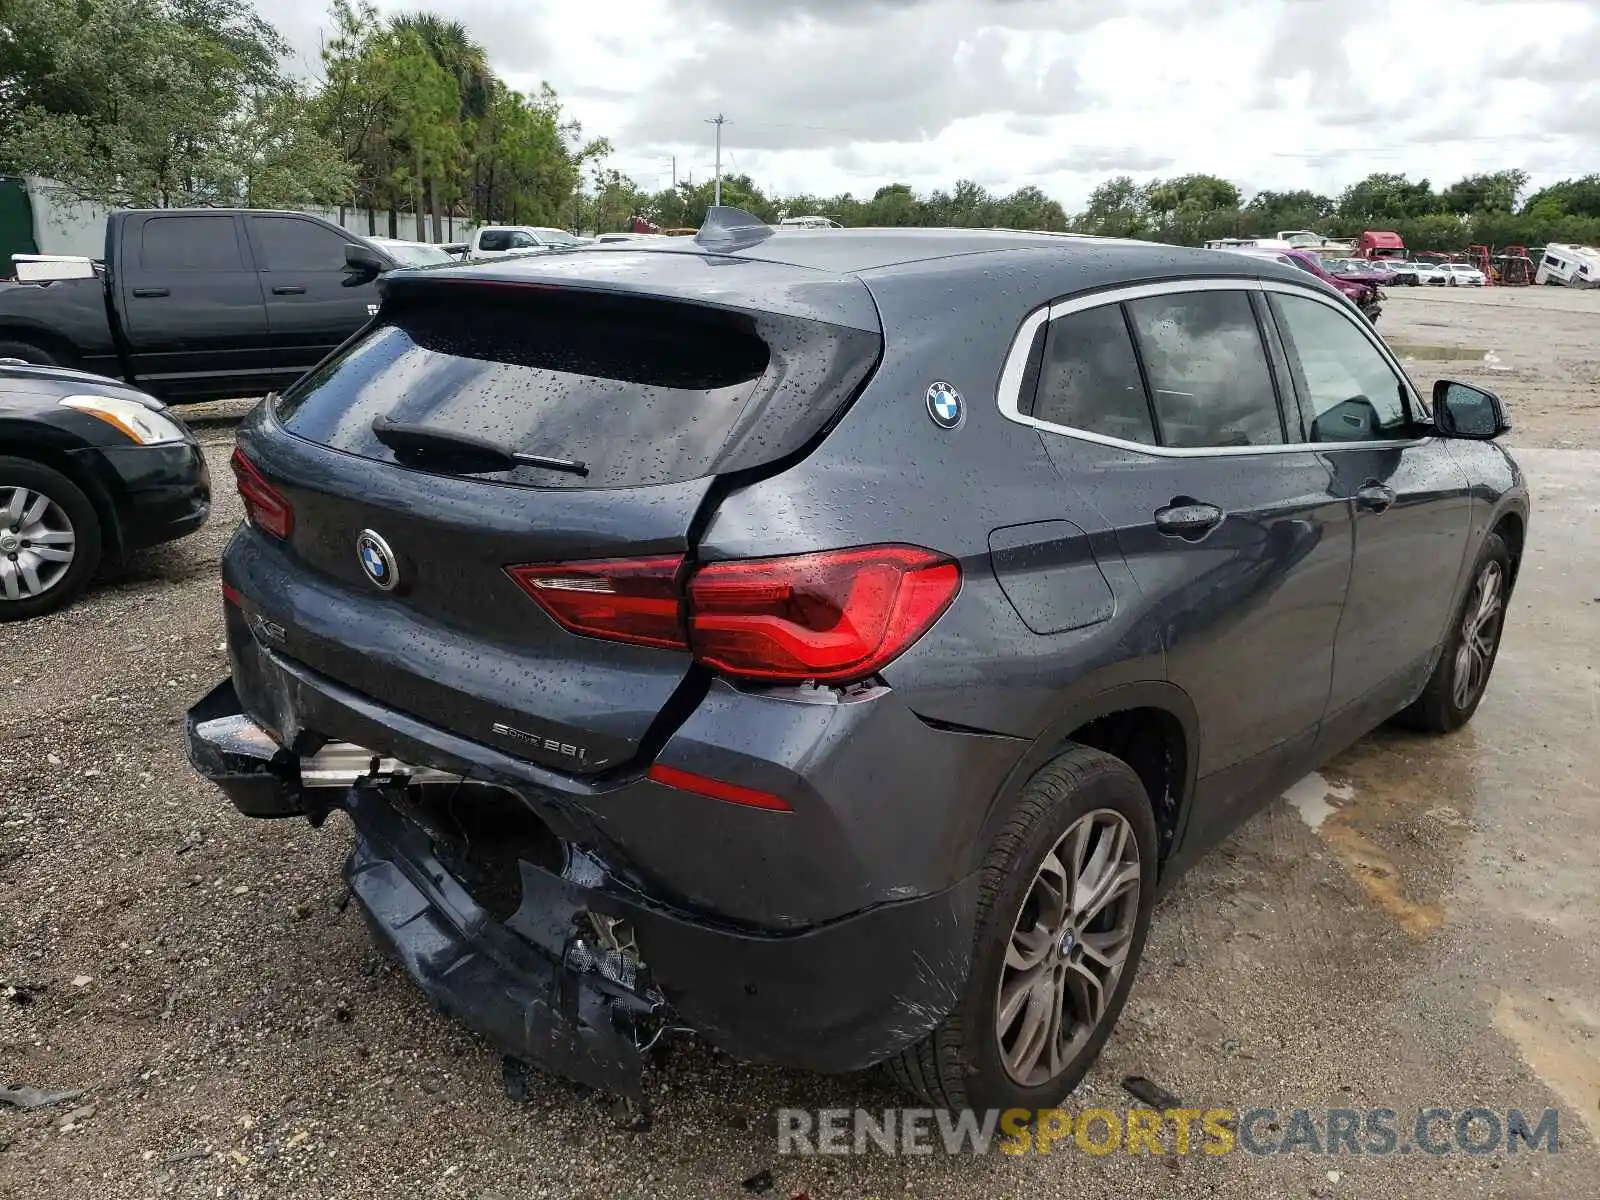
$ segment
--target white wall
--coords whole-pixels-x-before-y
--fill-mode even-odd
[[[110,210],[101,204],[72,200],[59,185],[45,179],[29,176],[26,181],[32,205],[35,239],[41,253],[90,256],[98,259],[104,256],[105,218]],[[343,222],[338,208],[309,208],[304,210],[337,224],[354,233],[365,235],[368,230],[367,212],[363,209],[345,208]],[[450,219],[443,221],[445,242],[466,240],[473,225],[462,219],[455,219],[453,235]],[[415,214],[405,212],[398,214],[397,234],[401,239],[410,240],[416,237]],[[388,236],[388,214],[386,210],[375,213],[377,237]],[[431,221],[425,221],[427,240],[431,240]]]

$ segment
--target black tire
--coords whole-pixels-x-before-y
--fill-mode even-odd
[[[16,358],[31,364],[49,366],[61,366],[68,365],[60,356],[27,342],[12,340],[0,339],[0,358]]]
[[[1508,547],[1499,535],[1490,533],[1482,546],[1465,594],[1453,617],[1441,655],[1420,697],[1394,717],[1397,724],[1423,732],[1443,735],[1459,729],[1471,719],[1486,691],[1498,653],[1512,581],[1512,563]],[[1482,675],[1468,688],[1464,701],[1458,689],[1458,659],[1468,639],[1468,623],[1473,622],[1481,597],[1480,588],[1486,572],[1493,570],[1498,574],[1498,610],[1494,618],[1488,654],[1482,657]]]
[[[1156,882],[1157,834],[1150,800],[1138,776],[1120,759],[1084,746],[1072,746],[1033,776],[1022,792],[1007,823],[995,838],[982,868],[971,969],[956,1009],[933,1032],[886,1064],[893,1078],[904,1088],[932,1104],[949,1109],[1054,1108],[1075,1089],[1104,1046],[1132,986],[1149,927]],[[1078,819],[1104,809],[1123,816],[1131,830],[1140,857],[1137,908],[1121,971],[1091,1035],[1054,1075],[1037,1086],[1025,1086],[1012,1078],[1001,1057],[1001,1034],[996,1028],[1002,976],[1015,924],[1022,919],[1041,865]]]
[[[0,495],[9,496],[13,488],[22,487],[47,497],[61,508],[71,523],[75,539],[73,560],[60,578],[39,595],[15,600],[6,599],[4,587],[0,587],[0,622],[16,621],[39,616],[64,607],[81,594],[99,565],[102,549],[101,521],[93,505],[79,487],[63,474],[31,459],[0,455]],[[10,530],[0,514],[0,536]]]

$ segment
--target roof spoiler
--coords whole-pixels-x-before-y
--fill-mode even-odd
[[[775,231],[773,227],[749,212],[730,206],[710,206],[706,218],[695,237],[695,242],[708,250],[723,253],[729,253],[755,246],[771,237]]]

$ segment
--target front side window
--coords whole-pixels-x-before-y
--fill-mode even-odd
[[[1406,438],[1412,434],[1404,382],[1350,316],[1332,305],[1301,296],[1275,294],[1270,298],[1285,348],[1301,394],[1307,404],[1312,442],[1352,442]]]
[[[1219,290],[1164,295],[1128,302],[1127,306],[1145,366],[1162,444],[1175,447],[1239,447],[1283,444],[1285,438],[1273,381],[1249,295],[1245,291]]]
[[[1120,306],[1112,304],[1063,316],[1048,325],[1032,415],[1052,424],[1141,444],[1156,444],[1152,419],[1133,346]]]
[[[331,271],[344,269],[346,247],[351,244],[344,236],[325,226],[297,217],[252,217],[257,239],[264,259],[264,269],[271,271]]]

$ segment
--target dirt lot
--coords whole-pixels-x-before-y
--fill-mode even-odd
[[[1507,442],[1517,446],[1600,449],[1600,289],[1579,291],[1548,287],[1470,289],[1426,287],[1390,289],[1379,328],[1407,361],[1409,371],[1423,387],[1439,376],[1457,377],[1496,389],[1510,405],[1515,427]]]
[[[1000,1196],[1573,1197],[1600,1195],[1600,876],[1594,868],[1600,837],[1600,556],[1592,521],[1600,506],[1600,295],[1544,291],[1395,294],[1383,325],[1396,342],[1492,349],[1494,361],[1414,363],[1419,383],[1444,372],[1498,384],[1511,403],[1538,510],[1494,685],[1471,728],[1443,742],[1381,732],[1292,790],[1192,872],[1161,907],[1128,1013],[1073,1105],[1122,1107],[1121,1078],[1145,1074],[1194,1107],[1561,1108],[1560,1153],[1485,1156],[1092,1158],[1072,1149],[1017,1158],[778,1157],[772,1127],[778,1106],[883,1108],[900,1101],[878,1078],[831,1079],[727,1064],[689,1046],[651,1083],[656,1123],[645,1134],[616,1131],[599,1101],[540,1080],[526,1104],[502,1096],[499,1059],[461,1028],[432,1013],[408,980],[378,961],[337,880],[348,829],[245,821],[189,772],[179,742],[184,707],[224,671],[215,562],[238,513],[229,495],[205,532],[142,559],[65,614],[0,630],[0,1082],[83,1094],[33,1113],[0,1109],[0,1195],[42,1197],[738,1197],[766,1170],[776,1197]],[[226,430],[208,447],[214,472],[226,479]]]

